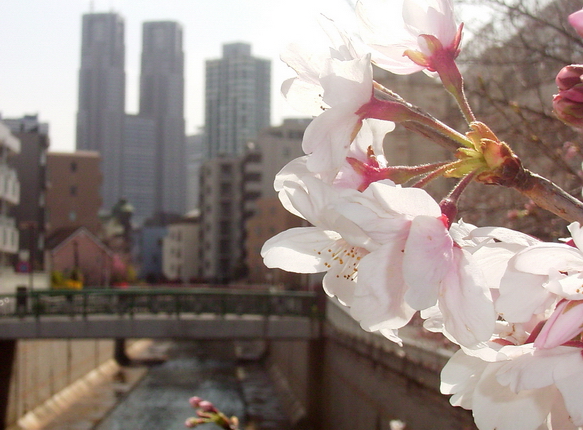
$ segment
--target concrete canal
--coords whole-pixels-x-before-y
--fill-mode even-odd
[[[165,356],[166,360],[157,364],[150,364],[146,371],[141,365],[126,367],[118,372],[112,383],[102,385],[90,399],[82,399],[45,428],[49,430],[185,430],[184,420],[196,414],[187,401],[191,396],[199,396],[212,402],[227,414],[239,416],[243,429],[264,430],[286,430],[291,427],[282,410],[271,382],[262,362],[263,342],[188,341],[154,342],[144,356]],[[199,428],[209,430],[217,427],[208,423]],[[113,404],[112,398],[117,399]]]

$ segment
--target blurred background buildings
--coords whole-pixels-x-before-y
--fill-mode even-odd
[[[1,229],[0,244],[4,273],[54,273],[52,247],[66,232],[99,243],[94,249],[106,249],[112,260],[109,276],[100,277],[100,284],[120,282],[236,284],[309,288],[319,279],[265,268],[260,257],[261,246],[269,237],[303,222],[283,209],[273,188],[273,177],[286,163],[302,155],[301,142],[310,119],[286,119],[274,126],[270,125],[271,61],[253,56],[251,45],[240,41],[222,45],[222,57],[205,60],[206,83],[198,92],[204,96],[205,124],[196,135],[185,136],[183,27],[175,21],[155,21],[142,23],[141,71],[139,81],[139,110],[135,115],[125,112],[125,50],[123,17],[115,13],[89,13],[82,16],[77,123],[77,151],[70,153],[49,152],[49,126],[36,115],[2,119],[0,173]],[[581,150],[574,133],[553,119],[549,104],[554,86],[551,72],[583,51],[580,39],[563,34],[555,37],[557,23],[577,6],[572,0],[560,0],[535,13],[514,17],[509,10],[501,30],[496,22],[486,25],[492,40],[475,36],[460,59],[469,66],[465,74],[469,97],[480,118],[499,125],[497,133],[519,151],[522,158],[577,196],[581,190]],[[482,225],[492,223],[520,228],[540,237],[556,235],[563,224],[549,221],[526,201],[506,196],[508,192],[475,186],[469,190],[460,207],[465,220]],[[399,77],[375,68],[375,79],[449,124],[462,124],[461,116],[440,85],[422,74]],[[450,157],[448,153],[399,127],[385,138],[386,157],[391,165],[420,164]],[[453,185],[448,180],[438,180],[428,190],[439,198]],[[531,20],[535,20],[542,31],[518,33]],[[74,262],[57,270],[67,277],[77,269]],[[543,40],[552,40],[553,55],[542,49]],[[541,45],[534,66],[529,47]],[[33,281],[48,288],[50,282]],[[478,63],[489,67],[470,67]],[[518,210],[512,205],[520,200]]]

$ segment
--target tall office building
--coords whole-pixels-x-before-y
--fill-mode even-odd
[[[145,220],[153,216],[155,204],[154,197],[157,184],[153,172],[153,167],[156,163],[156,133],[155,120],[148,118],[144,118],[137,115],[126,115],[124,128],[122,186],[122,195],[134,208],[132,223],[136,225],[142,225]]]
[[[254,138],[260,130],[270,125],[270,83],[271,77],[269,60],[255,58],[251,56],[251,45],[244,43],[233,43],[223,45],[223,58],[206,61],[206,71],[205,142],[206,158],[211,159],[218,156],[235,156],[242,155],[246,147],[247,141]]]
[[[111,208],[121,196],[122,147],[125,104],[124,39],[124,23],[121,17],[114,13],[92,13],[83,15],[82,30],[81,65],[79,75],[79,100],[77,118],[77,134],[76,149],[97,151],[101,154],[103,180],[102,187],[103,207]]]
[[[140,105],[139,116],[153,120],[155,124],[156,149],[154,158],[156,162],[153,171],[156,186],[154,200],[156,213],[170,213],[181,214],[185,213],[186,187],[185,128],[184,113],[184,56],[182,46],[182,27],[176,22],[161,21],[143,23],[143,45],[140,84]]]

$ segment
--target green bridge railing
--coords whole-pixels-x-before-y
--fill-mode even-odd
[[[116,289],[100,289],[75,291],[55,290],[47,290],[0,295],[0,318],[8,318],[33,316],[40,319],[45,316],[66,315],[73,316],[110,315],[163,314],[179,316],[183,314],[213,314],[217,315],[236,314],[240,315],[245,314],[271,316],[293,316],[318,317],[321,313],[317,306],[316,294],[311,292],[277,291],[273,292],[233,289],[203,288],[151,289],[131,288],[122,290]]]

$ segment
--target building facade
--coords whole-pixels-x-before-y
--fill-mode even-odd
[[[223,45],[223,58],[206,61],[205,112],[205,158],[210,159],[221,155],[230,156],[243,155],[248,140],[254,139],[260,130],[270,125],[270,113],[271,65],[270,61],[251,56],[251,45],[244,43],[233,43]]]
[[[198,211],[195,211],[182,219],[168,225],[168,231],[162,242],[163,262],[163,271],[165,278],[171,281],[177,281],[183,284],[197,282],[202,278],[201,273],[201,266],[199,256],[200,222]]]
[[[44,266],[44,247],[46,235],[46,196],[48,180],[46,172],[47,154],[49,145],[48,124],[39,122],[37,115],[29,115],[16,119],[2,119],[3,123],[10,128],[12,134],[20,140],[20,153],[10,159],[10,165],[15,168],[22,189],[27,191],[20,196],[20,203],[12,208],[11,213],[19,230],[19,261],[29,270],[31,264],[33,270],[42,270]],[[22,266],[18,265],[17,270]]]
[[[71,153],[65,153],[49,152],[47,156],[47,174],[49,185],[46,196],[46,216],[47,234],[50,234],[57,229],[65,227],[76,227],[85,226],[92,234],[99,235],[101,228],[101,223],[99,217],[99,211],[102,205],[100,192],[101,178],[100,166],[101,160],[100,154],[94,151],[78,151]]]
[[[182,28],[177,22],[162,21],[143,23],[143,47],[141,63],[140,90],[140,103],[139,116],[154,120],[156,148],[152,173],[154,178],[155,190],[153,200],[156,213],[172,213],[182,215],[185,211],[186,183],[185,134],[184,105],[184,55],[182,47]]]
[[[244,248],[245,191],[244,186],[243,163],[249,152],[248,143],[256,138],[258,132],[270,124],[270,61],[251,56],[251,45],[244,43],[223,44],[223,58],[206,61],[204,153],[204,163],[201,170],[200,191],[202,272],[204,279],[210,282],[226,283],[243,279],[247,273]]]
[[[242,276],[241,269],[243,265],[243,244],[244,234],[243,229],[241,157],[217,157],[203,163],[201,174],[201,199],[200,203],[201,217],[201,229],[200,256],[202,263],[202,275],[207,282],[227,283]]]
[[[290,228],[302,226],[303,220],[287,211],[282,205],[278,198],[273,186],[275,175],[288,163],[294,159],[304,155],[301,146],[303,135],[311,119],[285,119],[282,125],[262,130],[254,142],[253,150],[248,153],[243,164],[244,190],[243,204],[245,217],[244,222],[245,239],[244,252],[249,281],[258,284],[279,285],[295,289],[301,289],[309,287],[309,276],[300,274],[286,272],[279,269],[269,269],[264,265],[260,252],[265,241],[279,233]]]
[[[121,194],[122,145],[125,108],[125,78],[124,63],[125,57],[124,34],[124,23],[121,17],[114,13],[92,13],[83,15],[82,28],[81,63],[79,74],[79,99],[78,104],[76,149],[96,151],[102,155],[102,185],[103,207],[109,208],[118,200]]]
[[[64,277],[70,278],[71,274],[77,270],[80,274],[80,280],[84,288],[105,287],[110,286],[114,264],[114,253],[99,239],[84,227],[62,228],[52,233],[47,242],[47,249],[50,256],[51,271],[60,273]]]
[[[200,190],[200,177],[201,167],[204,160],[204,148],[203,146],[204,138],[202,134],[187,136],[186,141],[187,179],[186,192],[186,204],[187,212],[199,208]]]

